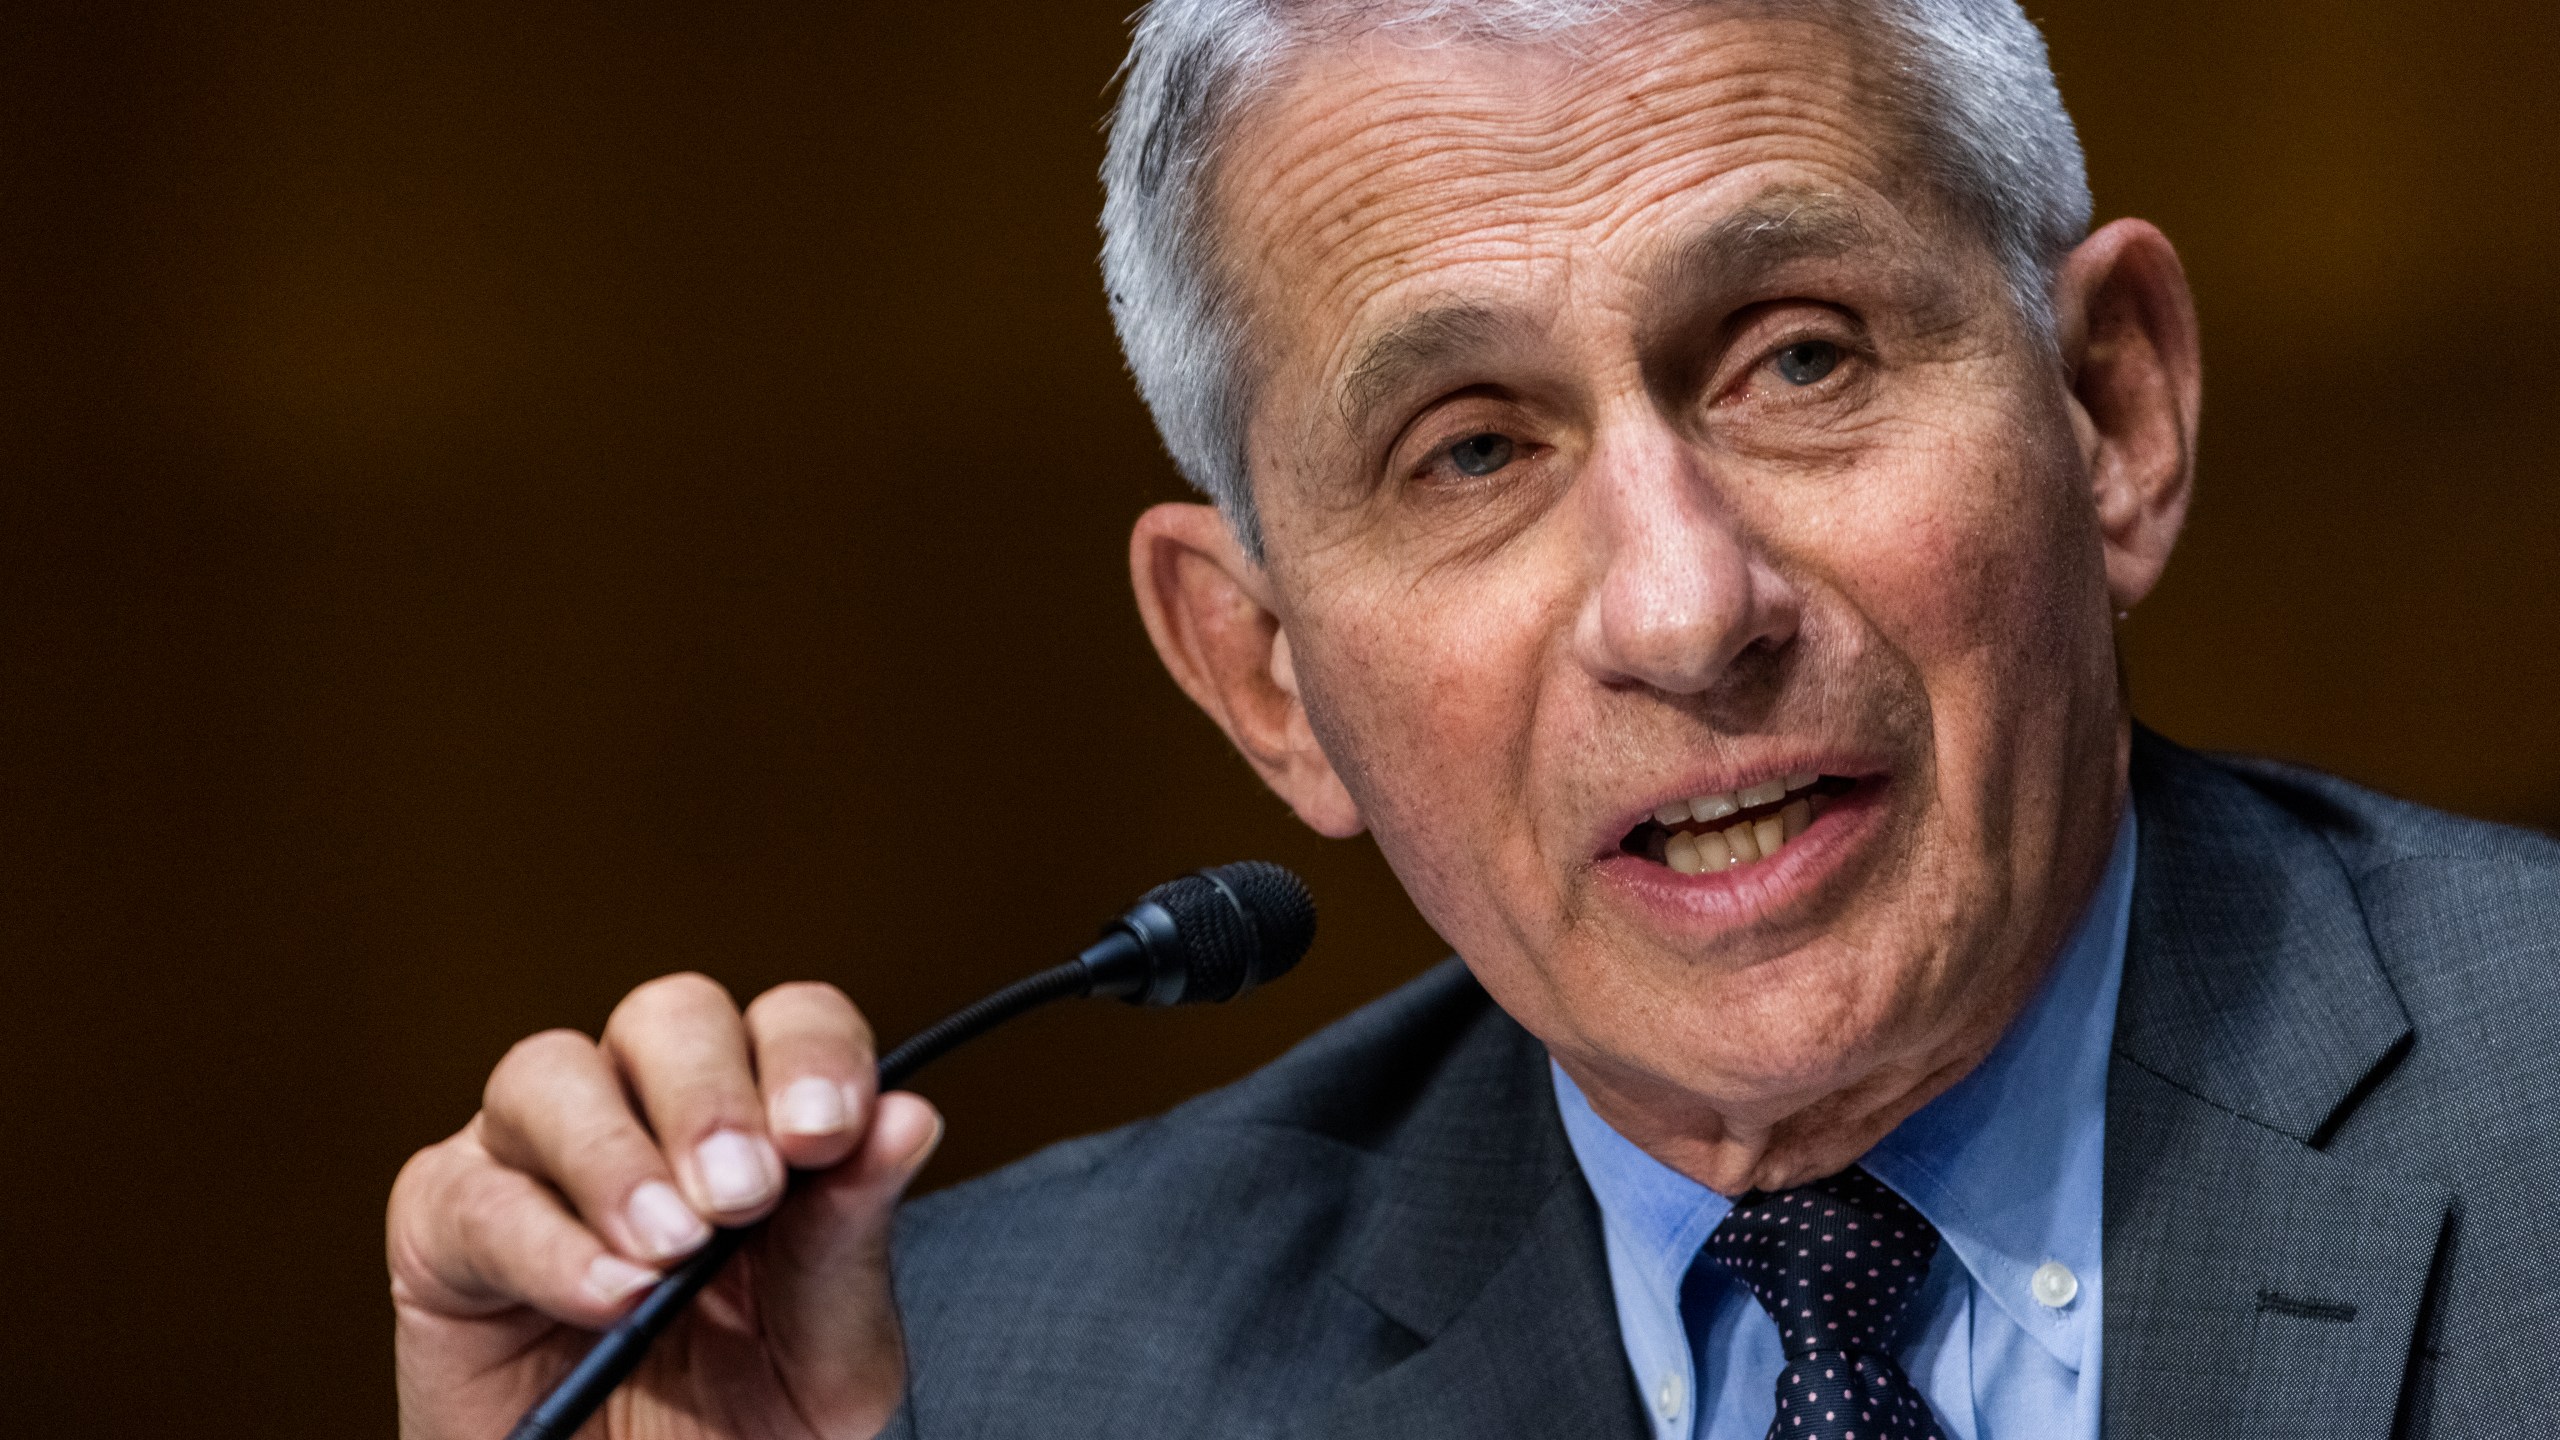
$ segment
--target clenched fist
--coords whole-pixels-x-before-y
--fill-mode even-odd
[[[742,1013],[718,983],[688,973],[643,984],[616,1008],[599,1043],[575,1031],[550,1031],[519,1042],[489,1076],[481,1111],[459,1133],[413,1156],[394,1186],[388,1220],[402,1434],[410,1440],[497,1440],[662,1273],[721,1227],[774,1217],[675,1325],[582,1436],[853,1439],[876,1435],[898,1406],[905,1362],[886,1255],[893,1207],[940,1137],[941,1118],[913,1094],[875,1095],[873,1039],[859,1011],[833,986],[793,983],[764,993]],[[786,1168],[820,1172],[785,1194]]]

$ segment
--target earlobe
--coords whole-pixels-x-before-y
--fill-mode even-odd
[[[2147,222],[2124,219],[2101,229],[2069,256],[2056,285],[2061,338],[2070,384],[2074,429],[2086,461],[2113,609],[2129,610],[2150,593],[2165,568],[2181,531],[2192,490],[2202,389],[2200,334],[2183,267],[2167,237]]]
[[[1312,828],[1333,838],[1348,838],[1365,828],[1356,806],[1316,739],[1303,704],[1296,662],[1262,567],[1245,555],[1221,516],[1209,506],[1167,503],[1142,514],[1132,535],[1130,558],[1133,584],[1149,637],[1178,686],[1215,721],[1262,778]]]

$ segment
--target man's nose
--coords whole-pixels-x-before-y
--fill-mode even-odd
[[[1802,616],[1798,589],[1771,566],[1759,540],[1748,532],[1695,450],[1667,426],[1642,426],[1609,436],[1595,449],[1577,486],[1589,513],[1596,581],[1577,620],[1576,647],[1585,666],[1607,684],[1642,684],[1671,694],[1698,694],[1713,689],[1755,645],[1777,651],[1794,639]]]

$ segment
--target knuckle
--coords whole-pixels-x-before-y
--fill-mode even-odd
[[[781,1008],[805,1008],[840,1011],[852,1009],[851,1002],[838,987],[827,981],[789,981],[772,987],[758,997],[754,1007],[767,1012]]]
[[[464,1174],[450,1177],[438,1204],[434,1238],[426,1243],[452,1259],[468,1259],[484,1249],[484,1235],[492,1220],[494,1192],[487,1175]]]
[[[839,987],[823,981],[795,981],[776,986],[760,995],[747,1012],[752,1022],[768,1026],[806,1025],[813,1022],[828,1030],[845,1030],[867,1039],[869,1032],[868,1021]]]
[[[502,1108],[507,1099],[542,1075],[574,1062],[593,1049],[594,1042],[578,1031],[557,1027],[524,1038],[513,1044],[493,1069],[483,1091],[483,1106],[491,1110]]]
[[[705,974],[688,971],[657,977],[634,988],[617,1007],[608,1028],[625,1028],[633,1024],[652,1024],[715,1010],[734,1012],[734,1004],[726,988]]]
[[[401,1167],[391,1188],[387,1208],[387,1226],[395,1234],[402,1233],[423,1207],[432,1207],[432,1194],[448,1164],[452,1141],[448,1140],[424,1147],[413,1153]]]
[[[386,1247],[386,1262],[394,1305],[415,1307],[430,1305],[430,1297],[444,1288],[436,1284],[437,1270],[435,1257],[428,1253],[420,1238],[413,1232],[402,1231],[391,1234]]]
[[[385,1257],[395,1284],[425,1285],[440,1269],[439,1259],[458,1236],[454,1222],[456,1209],[454,1156],[445,1145],[429,1146],[411,1157],[395,1182],[385,1228]]]
[[[520,1237],[522,1226],[521,1188],[492,1166],[458,1177],[448,1198],[453,1233],[467,1260],[488,1261],[505,1253]]]
[[[870,1023],[841,990],[826,981],[791,981],[762,993],[748,1009],[748,1029],[763,1057],[784,1056],[792,1063],[810,1063],[830,1071],[847,1058],[858,1063],[871,1054]]]

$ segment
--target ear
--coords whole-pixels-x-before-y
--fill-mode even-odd
[[[1208,505],[1165,503],[1142,514],[1131,539],[1131,573],[1143,621],[1161,659],[1185,693],[1214,720],[1273,790],[1312,828],[1335,839],[1357,835],[1365,827],[1354,801],[1316,740],[1301,697],[1289,643],[1262,567],[1244,554],[1224,519]]]
[[[2073,411],[2103,544],[2110,597],[2117,611],[2131,610],[2155,587],[2182,530],[2192,491],[2202,391],[2200,339],[2193,298],[2174,247],[2155,226],[2139,220],[2118,220],[2092,235],[2066,261],[2056,287],[2057,316]]]

